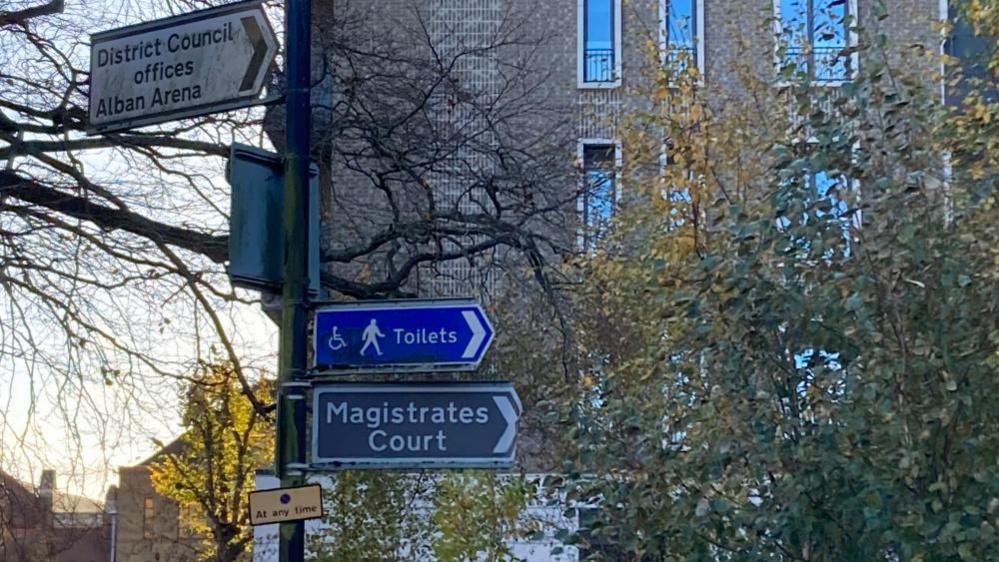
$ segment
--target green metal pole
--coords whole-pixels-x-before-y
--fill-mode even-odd
[[[310,95],[310,36],[311,0],[286,0],[286,47],[285,52],[287,89],[284,208],[283,226],[285,242],[281,329],[279,350],[276,471],[283,487],[304,485],[306,440],[306,401],[308,385],[304,377],[307,369],[308,277],[309,251],[319,251],[308,247],[309,201],[309,142],[311,114]],[[279,562],[304,562],[304,521],[280,524],[279,543]]]

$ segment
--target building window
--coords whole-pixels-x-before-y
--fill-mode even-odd
[[[142,519],[143,526],[143,537],[148,539],[154,537],[153,529],[154,509],[153,497],[144,497],[143,520]]]
[[[774,5],[777,27],[780,76],[785,79],[805,78],[816,83],[840,83],[851,79],[857,62],[856,55],[844,55],[842,51],[855,42],[849,27],[850,20],[856,13],[856,0],[774,0]]]
[[[661,38],[663,58],[663,64],[681,71],[693,63],[702,74],[704,69],[704,58],[703,39],[704,33],[703,0],[660,0]]]
[[[687,168],[685,181],[681,179],[680,184],[665,182],[660,192],[662,199],[668,203],[668,219],[666,223],[666,231],[672,231],[685,225],[695,211],[691,188],[696,182],[695,170]],[[665,179],[671,167],[676,166],[675,154],[676,148],[672,139],[668,137],[661,147],[660,154],[658,159],[660,174]]]
[[[853,182],[845,175],[833,175],[826,171],[819,171],[811,174],[808,182],[814,197],[818,204],[815,213],[818,218],[828,218],[838,223],[844,241],[847,245],[846,251],[849,255],[850,231],[851,226],[859,226],[859,217],[852,217],[844,197],[848,193],[853,190]]]
[[[831,219],[841,223],[845,232],[852,222],[847,204],[841,196],[853,189],[852,181],[844,174],[832,174],[827,171],[817,171],[806,174],[803,179],[805,191],[802,198],[806,206],[814,207],[813,214],[816,219]],[[781,217],[780,225],[784,226],[791,224],[789,217]],[[803,224],[809,221],[809,212],[800,217]]]
[[[948,5],[947,16],[951,26],[944,45],[945,53],[953,59],[952,64],[944,83],[946,103],[957,106],[961,105],[966,97],[974,91],[984,103],[999,103],[999,88],[991,81],[988,62],[997,42],[997,37],[977,35],[958,6]]]
[[[597,244],[607,233],[618,195],[617,184],[617,165],[619,151],[617,145],[611,142],[588,142],[581,144],[582,170],[581,187],[578,207],[580,215],[581,229],[579,238],[581,249],[588,250],[595,248]]]
[[[620,0],[578,0],[579,26],[579,87],[608,87],[620,85],[621,19]]]
[[[788,191],[788,196],[800,199],[800,205],[787,204],[787,209],[804,209],[803,213],[797,216],[793,213],[783,213],[778,217],[777,226],[791,236],[787,252],[800,260],[823,260],[827,262],[837,258],[849,258],[852,254],[851,246],[852,242],[851,229],[861,227],[859,210],[851,210],[845,199],[849,193],[857,189],[857,183],[844,174],[821,170],[807,173],[797,181],[804,191]],[[838,242],[828,236],[837,231]]]

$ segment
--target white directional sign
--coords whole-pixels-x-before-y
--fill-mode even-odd
[[[135,127],[241,107],[258,98],[268,69],[277,51],[277,41],[264,12],[261,0],[222,6],[91,35],[91,67],[88,132],[99,133]]]

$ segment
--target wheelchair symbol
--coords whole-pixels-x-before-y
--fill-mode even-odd
[[[333,351],[337,351],[347,347],[347,342],[339,335],[338,331],[338,327],[333,326],[331,335],[328,340],[328,344],[329,348]]]

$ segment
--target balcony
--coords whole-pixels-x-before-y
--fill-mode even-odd
[[[616,81],[615,70],[615,57],[613,49],[585,49],[584,54],[583,66],[584,72],[584,82],[590,83],[611,82]]]
[[[810,81],[818,83],[839,83],[851,80],[852,72],[850,61],[850,56],[841,54],[845,46],[822,46],[804,47],[795,46],[787,48],[784,57],[783,65],[792,65],[795,69],[795,74],[799,76],[806,75]]]
[[[678,74],[685,72],[688,68],[692,66],[696,68],[698,64],[697,57],[697,53],[693,46],[678,44],[669,44],[665,51],[664,63],[666,67]]]

